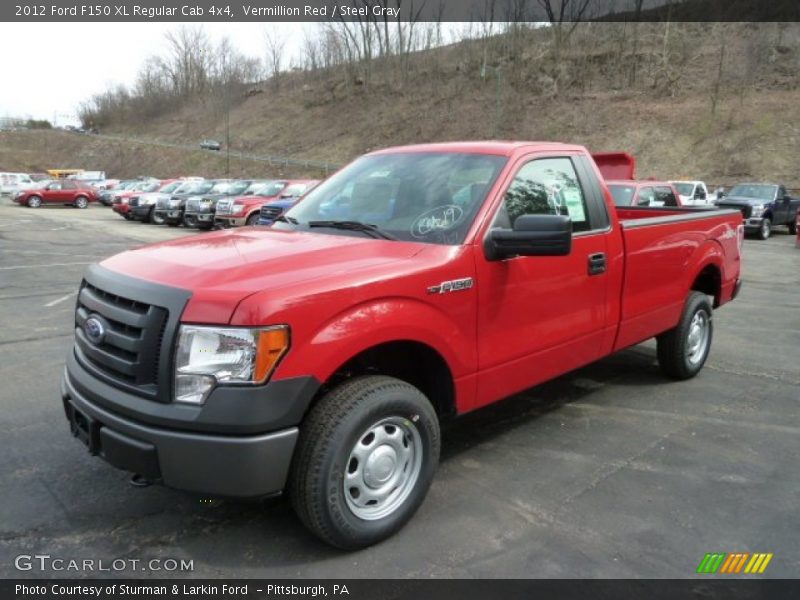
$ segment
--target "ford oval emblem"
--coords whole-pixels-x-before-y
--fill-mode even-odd
[[[89,341],[96,345],[102,343],[106,333],[104,324],[97,317],[89,317],[84,324],[84,332]]]

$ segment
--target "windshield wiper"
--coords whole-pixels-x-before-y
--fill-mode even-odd
[[[295,225],[299,224],[298,223],[297,219],[293,218],[294,217],[284,215],[280,215],[274,219],[274,221],[278,221],[285,222]]]
[[[317,227],[324,227],[338,229],[357,231],[367,233],[373,237],[388,240],[392,240],[396,241],[398,238],[382,230],[376,225],[367,223],[363,223],[359,221],[345,220],[321,220],[317,221],[311,221],[307,223],[310,228]]]

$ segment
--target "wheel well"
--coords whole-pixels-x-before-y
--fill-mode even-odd
[[[721,291],[721,273],[718,267],[714,265],[707,265],[698,275],[691,286],[691,290],[701,292],[714,298],[713,306],[715,308],[719,306]]]
[[[413,341],[397,341],[378,345],[363,351],[349,360],[335,371],[322,387],[321,392],[325,392],[339,383],[354,376],[369,374],[382,374],[402,380],[418,388],[432,403],[441,420],[455,415],[455,393],[452,375],[449,367],[444,359],[436,350],[425,344]]]

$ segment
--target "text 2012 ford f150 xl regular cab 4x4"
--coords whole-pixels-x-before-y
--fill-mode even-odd
[[[361,157],[318,186],[268,228],[228,230],[127,251],[90,267],[80,288],[75,315],[75,344],[67,359],[61,394],[73,434],[109,463],[174,488],[228,497],[261,497],[285,491],[301,520],[322,539],[341,548],[363,547],[392,535],[421,505],[436,470],[440,448],[440,420],[474,410],[654,336],[658,338],[658,359],[667,376],[687,380],[702,368],[712,343],[712,309],[732,300],[739,290],[742,219],[740,211],[615,207],[603,178],[633,179],[633,159],[624,153],[592,156],[581,146],[552,143],[481,142],[422,145],[383,150]]]

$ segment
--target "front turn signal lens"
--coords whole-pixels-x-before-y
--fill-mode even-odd
[[[255,381],[263,381],[267,379],[275,368],[280,360],[288,350],[290,341],[289,330],[287,326],[272,327],[274,328],[263,329],[258,331],[256,361],[254,377]]]

